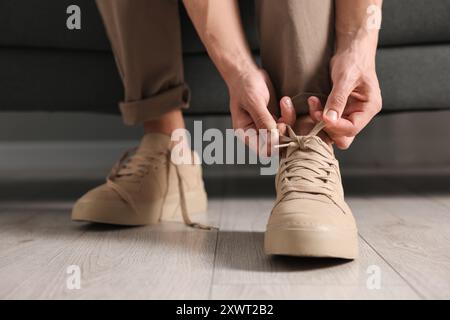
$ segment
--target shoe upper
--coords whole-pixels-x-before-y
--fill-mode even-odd
[[[288,137],[282,137],[283,146],[279,168],[276,178],[276,184],[277,198],[269,220],[268,227],[275,227],[286,226],[322,229],[337,228],[343,228],[356,229],[356,225],[350,209],[344,200],[344,193],[342,185],[339,164],[334,155],[333,149],[316,135],[323,127],[323,123],[319,123],[308,136],[297,136],[292,129],[288,126]]]
[[[167,176],[168,172],[168,160],[170,137],[162,134],[146,134],[142,139],[138,148],[126,152],[119,161],[113,167],[107,178],[107,186],[115,191],[120,196],[126,200],[130,200],[126,194],[128,194],[134,198],[135,202],[141,202],[154,201],[164,196],[168,186]]]
[[[174,164],[171,160],[171,141],[168,135],[152,133],[144,135],[139,146],[134,149],[127,151],[113,167],[107,178],[106,183],[90,191],[78,200],[78,204],[98,203],[103,202],[111,208],[112,207],[123,212],[124,219],[130,214],[146,216],[156,204],[172,196],[179,197],[181,202],[185,202],[185,194],[193,190],[204,190],[201,167],[193,161],[188,164]],[[180,203],[184,221],[190,225],[197,225],[190,221],[186,207],[186,203]],[[196,154],[188,149],[192,154],[191,158],[195,160]],[[160,217],[154,217],[155,222]]]
[[[117,196],[129,204],[137,213],[144,212],[149,205],[165,196],[168,188],[168,169],[170,136],[160,134],[146,134],[142,139],[138,148],[127,151],[114,166],[107,178],[106,187],[115,192]]]

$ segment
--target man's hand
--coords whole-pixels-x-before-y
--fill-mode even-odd
[[[335,27],[336,33],[336,53],[330,63],[331,78],[333,86],[324,108],[317,97],[309,97],[310,114],[314,121],[324,120],[326,124],[325,131],[340,149],[347,149],[358,134],[381,109],[382,101],[380,89],[375,68],[375,60],[378,38],[378,34],[381,23],[381,10],[382,0],[341,0],[335,1],[336,23]],[[374,8],[378,8],[377,14],[373,16]]]
[[[234,129],[242,129],[246,130],[251,128],[256,130],[261,129],[276,129],[276,124],[275,120],[269,109],[273,109],[273,101],[274,91],[273,86],[266,72],[260,69],[241,74],[229,81],[228,85],[230,98],[230,109]]]
[[[261,69],[255,69],[241,73],[227,82],[230,96],[230,110],[234,129],[241,129],[245,131],[249,129],[259,130],[266,129],[268,134],[267,149],[270,151],[271,147],[278,142],[278,133],[284,134],[286,124],[293,125],[295,121],[296,116],[294,108],[290,99],[286,97],[280,100],[280,106],[281,116],[278,120],[271,111],[277,110],[276,104],[274,88],[267,73]],[[261,142],[258,140],[258,145],[250,145],[256,152]],[[249,144],[248,138],[245,142]]]
[[[234,128],[246,130],[251,129],[263,129],[272,130],[273,133],[267,147],[268,152],[277,141],[278,132],[272,129],[278,128],[282,134],[286,124],[294,125],[295,119],[295,111],[288,97],[283,98],[280,103],[281,119],[275,119],[269,110],[274,111],[276,102],[273,87],[266,72],[258,68],[253,58],[243,30],[237,0],[217,1],[193,0],[184,0],[185,6],[196,28],[201,39],[214,63],[228,86],[230,95],[230,109]],[[256,151],[259,141],[256,146],[250,146]]]
[[[310,115],[315,121],[319,121],[323,119],[326,124],[325,130],[330,137],[340,149],[347,149],[353,141],[355,136],[360,132],[381,109],[382,105],[382,101],[380,89],[375,69],[374,58],[371,57],[371,51],[362,46],[357,48],[352,48],[336,54],[331,61],[331,77],[333,86],[324,108],[317,97],[310,97],[308,101],[310,108]]]

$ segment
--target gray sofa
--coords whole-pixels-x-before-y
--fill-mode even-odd
[[[1,110],[85,111],[113,113],[117,112],[117,102],[122,96],[122,87],[94,0],[0,0],[0,82]],[[382,112],[450,109],[450,0],[385,0],[383,18],[377,66],[383,94],[384,108]],[[191,108],[185,113],[199,115],[219,115],[228,113],[228,99],[224,84],[208,57],[182,7],[181,12],[186,78],[193,91]],[[244,24],[254,55],[258,56],[258,44],[253,11],[253,0],[240,1]],[[82,12],[82,30],[71,31],[66,28],[66,8],[72,4],[80,5]]]

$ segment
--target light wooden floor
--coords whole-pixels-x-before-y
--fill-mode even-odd
[[[49,201],[4,201],[0,203],[0,298],[7,299],[25,298],[58,299],[101,298],[196,299],[307,299],[311,298],[366,299],[409,299],[450,298],[450,186],[450,181],[406,179],[399,181],[386,178],[354,180],[347,189],[349,202],[357,218],[360,234],[360,258],[352,262],[277,257],[273,258],[266,257],[262,250],[264,227],[274,199],[268,194],[242,196],[233,183],[216,184],[216,196],[210,200],[209,222],[220,227],[220,231],[204,231],[191,229],[176,223],[136,228],[119,228],[72,223],[68,218],[72,201],[55,200]],[[69,290],[66,286],[68,265],[78,265],[81,269],[81,290]],[[373,268],[380,271],[381,289],[369,289],[367,282]]]

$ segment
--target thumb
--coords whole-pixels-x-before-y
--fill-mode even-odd
[[[348,98],[350,95],[353,89],[351,86],[348,86],[336,84],[334,85],[330,94],[328,97],[323,113],[323,117],[326,122],[334,122],[338,120],[342,115],[346,106]]]

